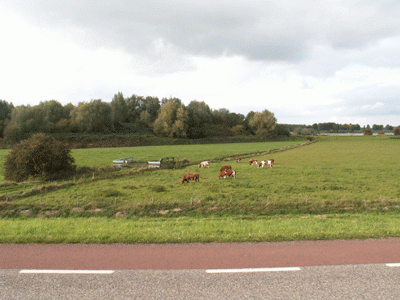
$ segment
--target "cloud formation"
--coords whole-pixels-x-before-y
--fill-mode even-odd
[[[18,80],[20,85],[28,83],[35,71],[42,68],[49,73],[57,73],[64,83],[55,80],[53,75],[39,75],[52,83],[50,87],[42,84],[42,97],[61,97],[66,101],[79,96],[79,101],[98,93],[94,98],[111,99],[113,93],[120,91],[135,94],[179,97],[187,103],[195,99],[204,101],[214,108],[225,108],[243,113],[260,108],[275,109],[279,123],[309,123],[329,121],[336,118],[338,122],[363,122],[400,123],[399,103],[400,55],[400,4],[395,1],[347,0],[298,1],[294,0],[246,1],[186,1],[182,0],[166,1],[151,0],[145,1],[49,1],[43,0],[21,1],[0,0],[0,9],[14,19],[12,33],[1,30],[1,39],[15,42],[8,50],[0,50],[4,61],[4,52],[10,56],[8,68],[16,62],[25,61],[27,75]],[[15,39],[15,34],[22,36],[24,40]],[[16,50],[19,58],[14,57]]]

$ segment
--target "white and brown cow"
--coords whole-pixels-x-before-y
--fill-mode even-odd
[[[210,161],[204,161],[200,163],[199,168],[205,167],[207,167],[205,166],[210,167]]]
[[[235,180],[236,178],[236,171],[234,170],[223,170],[219,176],[219,179],[224,178],[225,180],[225,178],[230,176],[234,178]]]
[[[267,159],[269,160],[265,160],[261,161],[261,162],[258,167],[260,168],[260,167],[264,168],[263,167],[268,165],[272,168],[274,163],[274,159]]]
[[[256,164],[257,166],[257,160],[251,159],[249,161],[249,165],[251,165]]]
[[[236,162],[239,163],[241,162],[241,157],[237,157],[239,158],[236,158]]]

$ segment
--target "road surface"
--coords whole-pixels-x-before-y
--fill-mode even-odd
[[[377,299],[400,299],[400,238],[376,240],[263,243],[191,244],[157,245],[59,245],[0,245],[0,299],[181,299]]]

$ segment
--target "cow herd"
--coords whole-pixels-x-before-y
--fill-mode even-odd
[[[236,171],[232,169],[231,165],[225,165],[220,168],[220,172],[219,179],[224,178],[231,177],[236,180]],[[249,165],[258,165],[258,169],[259,168],[263,168],[265,166],[270,166],[270,168],[272,168],[274,163],[274,159],[263,160],[258,164],[258,161],[254,159],[250,159],[249,161]],[[184,175],[184,176],[181,180],[182,183],[187,182],[188,184],[190,180],[199,181],[200,175],[197,173],[189,173]],[[208,167],[209,169],[210,165],[210,161],[204,161],[199,164],[199,168]],[[236,160],[237,164],[241,162],[241,158],[239,156]]]

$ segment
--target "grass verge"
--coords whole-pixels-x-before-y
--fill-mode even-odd
[[[188,217],[172,219],[162,218],[143,218],[119,219],[102,217],[96,218],[54,218],[0,219],[0,243],[124,243],[128,244],[149,243],[192,243],[225,242],[297,241],[306,240],[351,239],[382,238],[400,236],[400,219],[397,212],[370,212],[368,213],[347,213],[341,214],[280,216],[236,218],[227,217],[203,218],[192,218]]]

